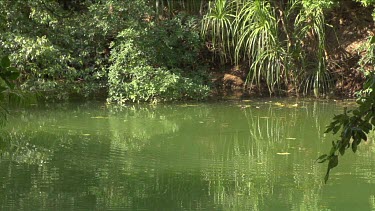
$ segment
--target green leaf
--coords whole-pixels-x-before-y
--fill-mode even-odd
[[[333,134],[335,134],[340,130],[341,126],[342,125],[337,125],[339,126],[335,126],[333,129]]]
[[[338,155],[333,155],[329,157],[329,161],[328,165],[327,172],[324,179],[325,181],[325,183],[327,183],[329,176],[330,170],[338,165]]]
[[[329,155],[326,154],[322,154],[324,155],[319,156],[316,160],[315,162],[322,163],[326,161],[327,160],[327,156]]]
[[[344,145],[340,147],[339,150],[340,155],[343,156],[345,154],[345,150],[346,150]]]
[[[364,132],[369,133],[370,130],[372,130],[372,126],[369,122],[365,122],[367,123],[364,123],[363,127],[362,127]]]
[[[366,141],[367,141],[367,137],[366,134],[362,131],[358,131],[357,133],[360,138]]]
[[[20,73],[16,71],[10,71],[8,72],[7,72],[3,74],[2,73],[2,77],[7,79],[10,80],[16,80],[20,75]]]
[[[372,83],[373,85],[373,80],[366,80],[363,86],[363,89],[369,89],[367,88],[371,87]]]
[[[332,131],[333,127],[332,126],[328,126],[325,132],[323,133],[330,133],[328,132]]]
[[[334,155],[329,158],[328,168],[330,169],[335,168],[338,164],[338,155]]]
[[[374,44],[375,42],[375,36],[372,36],[370,40],[370,44]]]
[[[316,159],[319,160],[323,159],[327,157],[327,154],[324,154],[320,156]]]
[[[4,56],[1,60],[1,61],[0,65],[4,68],[8,68],[10,65],[10,58],[9,60],[8,56]]]
[[[324,159],[319,161],[317,162],[319,163],[323,163],[328,159]]]
[[[352,129],[347,127],[346,128],[341,134],[343,141],[345,139],[346,140],[350,140],[351,135],[352,133]]]
[[[357,150],[357,145],[358,147],[357,141],[353,141],[352,146],[352,151],[355,153]]]

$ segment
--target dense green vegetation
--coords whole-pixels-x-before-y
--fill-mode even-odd
[[[347,6],[345,2],[330,0],[313,1],[309,0],[274,1],[252,0],[222,0],[206,1],[176,0],[160,0],[156,1],[138,0],[130,2],[115,0],[108,1],[50,0],[27,1],[21,0],[10,1],[0,0],[0,49],[3,54],[9,54],[11,60],[22,73],[18,83],[23,90],[38,91],[44,98],[67,99],[72,96],[96,97],[105,96],[109,102],[118,103],[148,101],[152,102],[189,99],[203,99],[210,95],[210,91],[213,87],[210,83],[215,72],[227,72],[226,67],[239,66],[247,77],[247,87],[251,88],[255,85],[268,87],[269,94],[280,94],[287,93],[321,96],[332,92],[339,77],[333,68],[327,50],[327,30],[334,31],[336,27],[327,20],[335,9]],[[362,0],[362,6],[369,6],[374,2]],[[354,1],[351,7],[363,7]]]
[[[231,61],[238,64],[243,61],[248,63],[249,71],[247,80],[258,85],[264,83],[268,86],[270,94],[275,92],[275,86],[280,91],[291,82],[297,93],[302,92],[306,94],[313,89],[316,96],[320,93],[327,93],[331,82],[331,76],[327,69],[325,35],[325,26],[324,11],[332,7],[334,1],[317,1],[297,0],[284,2],[256,0],[252,1],[241,0],[241,1],[219,0],[210,3],[208,14],[203,18],[203,34],[209,34],[214,52],[220,57],[221,62]]]
[[[154,15],[151,5],[142,0],[128,2],[120,1],[24,1],[1,1],[1,34],[0,41],[1,49],[6,53],[10,54],[12,60],[21,71],[22,77],[19,81],[23,89],[39,91],[46,98],[66,99],[73,94],[85,96],[95,95],[108,92],[108,98],[110,102],[164,100],[178,99],[187,97],[199,99],[207,95],[208,88],[202,83],[203,72],[200,67],[198,56],[202,46],[202,41],[197,33],[197,23],[190,17],[177,16],[170,20],[162,21],[153,21]]]
[[[108,77],[109,94],[108,101],[122,104],[127,101],[157,101],[162,100],[199,99],[206,97],[209,91],[208,87],[204,85],[205,71],[204,67],[199,62],[199,53],[202,48],[202,43],[196,28],[197,24],[194,18],[183,16],[177,16],[170,20],[166,20],[161,23],[150,24],[145,32],[137,31],[133,29],[126,29],[119,33],[112,47]]]

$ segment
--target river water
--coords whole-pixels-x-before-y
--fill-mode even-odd
[[[329,151],[331,141],[336,138],[323,132],[335,113],[342,112],[344,107],[354,105],[347,102],[323,101],[303,101],[276,99],[254,101],[245,101],[218,103],[184,103],[169,105],[131,105],[121,108],[107,107],[102,103],[96,103],[33,106],[23,109],[14,109],[2,134],[0,165],[0,210],[7,210],[341,210],[375,210],[375,146],[371,140],[367,143],[361,144],[356,154],[348,151],[339,161],[339,166],[333,170],[327,185],[323,180],[327,164],[315,163],[316,158]]]

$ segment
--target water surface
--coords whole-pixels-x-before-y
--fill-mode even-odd
[[[1,143],[0,172],[0,210],[7,210],[281,210],[375,210],[375,183],[374,158],[375,145],[371,142],[361,145],[355,155],[350,152],[340,159],[339,167],[334,169],[328,184],[322,183],[327,164],[313,163],[318,156],[327,152],[334,137],[323,133],[333,114],[341,112],[348,103],[329,101],[264,100],[203,104],[181,104],[152,106],[146,105],[132,105],[122,108],[109,108],[100,103],[37,106],[13,111]]]

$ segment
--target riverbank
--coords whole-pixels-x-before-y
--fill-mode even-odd
[[[213,98],[246,98],[275,96],[280,97],[353,98],[364,82],[364,73],[373,70],[373,42],[369,42],[374,34],[375,27],[372,17],[373,7],[366,7],[357,1],[317,2],[298,0],[293,7],[288,2],[262,1],[255,1],[250,4],[244,4],[240,1],[222,1],[229,6],[221,9],[226,16],[216,16],[215,9],[220,4],[204,2],[195,5],[200,11],[186,11],[185,3],[171,9],[166,5],[157,17],[152,8],[132,11],[134,5],[124,1],[87,3],[70,7],[59,3],[37,3],[29,9],[22,10],[24,3],[18,0],[11,4],[4,4],[4,14],[19,14],[18,20],[11,18],[5,19],[0,38],[1,54],[9,55],[12,63],[22,73],[15,83],[24,90],[39,92],[42,99],[58,101],[81,99],[105,99],[112,103],[125,104],[131,102],[160,102],[194,100],[201,101]],[[245,14],[253,20],[262,19],[256,14],[267,14],[263,24],[258,21],[242,22]],[[62,18],[55,15],[55,11],[62,13],[71,11],[72,17]],[[221,32],[215,31],[216,24],[220,24],[220,18],[226,18]],[[132,12],[121,18],[122,8],[128,8]],[[146,8],[147,1],[137,0],[139,8]],[[29,11],[38,11],[38,15],[31,15]],[[270,24],[271,28],[261,27]],[[54,12],[47,8],[56,8]],[[248,7],[249,11],[240,9]]]
[[[326,38],[327,47],[326,56],[328,72],[332,77],[330,91],[319,97],[342,98],[355,98],[355,93],[361,89],[365,80],[364,71],[370,70],[373,66],[363,66],[364,58],[363,58],[366,53],[367,44],[369,37],[373,36],[375,29],[372,14],[373,8],[369,7],[361,7],[359,3],[349,1],[345,2],[341,2],[342,6],[334,8],[326,17]],[[265,81],[258,86],[250,86],[247,82],[249,70],[249,64],[243,63],[243,64],[234,66],[228,65],[215,67],[215,71],[209,75],[213,84],[213,93],[217,96],[229,96],[233,95],[240,98],[247,97],[276,96],[300,96],[304,94],[295,89],[294,81],[290,81],[290,84],[277,90],[271,94]]]

